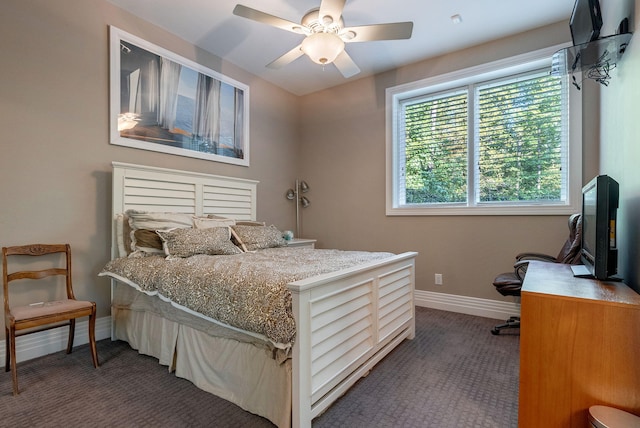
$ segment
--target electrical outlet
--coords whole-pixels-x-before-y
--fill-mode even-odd
[[[442,285],[443,283],[443,279],[442,274],[436,273],[435,276],[435,284],[438,285]]]

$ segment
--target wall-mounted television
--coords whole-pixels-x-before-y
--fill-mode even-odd
[[[600,280],[620,280],[617,276],[617,251],[616,228],[617,212],[619,201],[619,184],[612,178],[606,175],[599,175],[582,188],[582,230],[581,259],[590,276]]]
[[[590,42],[597,39],[599,36],[603,21],[602,18],[599,0],[576,0],[570,20],[570,28],[574,46]]]

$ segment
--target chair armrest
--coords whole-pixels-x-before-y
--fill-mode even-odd
[[[520,281],[523,281],[526,274],[527,268],[528,268],[529,260],[520,260],[514,264],[514,272],[517,277],[518,277]]]
[[[548,255],[540,253],[533,253],[521,253],[516,256],[516,262],[514,265],[514,271],[517,277],[522,281],[523,281],[530,261],[535,260],[551,262],[556,262],[557,260],[555,257]]]
[[[558,259],[557,258],[553,256],[541,253],[529,252],[525,252],[527,253],[521,253],[516,256],[516,261],[525,260],[534,260],[549,261],[554,262]]]

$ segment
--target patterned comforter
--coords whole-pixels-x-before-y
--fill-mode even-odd
[[[122,280],[148,294],[157,294],[178,305],[234,327],[263,335],[276,344],[287,347],[293,343],[296,331],[295,322],[292,313],[291,295],[286,285],[291,282],[390,257],[392,253],[293,248],[271,248],[243,254],[217,256],[197,255],[186,258],[167,259],[158,255],[134,258],[120,258],[110,261],[99,275]]]

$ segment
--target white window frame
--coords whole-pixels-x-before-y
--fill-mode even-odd
[[[572,88],[567,79],[566,89],[569,93],[568,156],[567,197],[564,203],[546,204],[542,203],[473,205],[471,200],[465,204],[447,205],[400,205],[398,196],[399,192],[399,153],[397,136],[399,135],[398,108],[402,100],[436,92],[449,90],[462,86],[495,79],[543,68],[551,69],[551,56],[558,50],[568,46],[564,44],[501,60],[389,88],[386,92],[386,216],[456,215],[561,215],[579,212],[581,208],[582,166],[582,101],[581,92]],[[472,173],[467,180],[473,180]],[[471,141],[470,150],[475,145]],[[470,181],[469,188],[474,184]],[[470,160],[473,154],[469,152]]]

